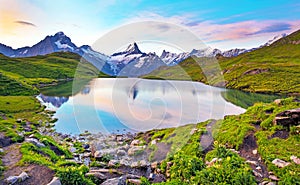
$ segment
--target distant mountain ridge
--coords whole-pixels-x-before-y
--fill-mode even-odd
[[[161,66],[172,66],[177,64],[191,56],[202,57],[214,57],[217,55],[221,55],[225,57],[235,57],[241,54],[249,52],[265,46],[268,46],[279,39],[285,37],[287,34],[282,34],[275,37],[259,47],[250,49],[233,49],[222,52],[221,50],[208,47],[201,49],[194,49],[190,52],[176,53],[172,53],[164,50],[160,56],[155,53],[143,53],[135,42],[131,44],[123,51],[115,53],[109,56],[93,50],[90,46],[86,45],[78,47],[71,41],[71,39],[62,32],[59,32],[53,35],[47,37],[31,47],[28,46],[16,49],[0,43],[0,52],[9,57],[30,57],[40,55],[44,55],[56,52],[70,52],[78,54],[86,59],[100,70],[110,75],[135,76],[140,76],[151,72]]]

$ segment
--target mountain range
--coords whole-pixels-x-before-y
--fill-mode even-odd
[[[91,63],[101,71],[107,74],[117,76],[139,76],[150,73],[152,71],[162,66],[172,66],[177,64],[191,56],[202,57],[213,57],[217,55],[221,55],[225,57],[233,57],[255,50],[264,46],[268,46],[279,39],[285,37],[287,34],[282,34],[275,37],[259,47],[250,49],[233,49],[221,52],[221,50],[208,47],[203,49],[194,49],[190,52],[176,53],[172,53],[164,50],[159,57],[155,52],[145,53],[141,51],[136,43],[133,43],[128,46],[126,50],[115,53],[109,56],[94,50],[89,45],[83,45],[79,47],[74,44],[69,37],[62,32],[59,32],[54,35],[47,36],[39,42],[31,47],[26,46],[21,48],[15,49],[0,43],[0,53],[1,53],[9,57],[30,57],[40,55],[44,55],[56,52],[70,52],[75,53],[81,56]]]

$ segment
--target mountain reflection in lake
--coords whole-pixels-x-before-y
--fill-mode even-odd
[[[59,119],[56,124],[56,128],[58,132],[77,134],[86,130],[93,132],[101,132],[106,133],[132,131],[143,131],[158,128],[174,127],[190,123],[196,123],[210,119],[219,119],[226,115],[244,113],[244,109],[226,101],[222,96],[222,92],[227,90],[213,87],[197,82],[175,81],[149,80],[130,78],[128,79],[95,79],[79,93],[71,97],[67,100],[63,97],[58,98],[48,97],[41,95],[38,98],[49,108],[47,102],[53,102],[53,106],[57,107],[55,117]],[[61,103],[48,100],[62,100]]]

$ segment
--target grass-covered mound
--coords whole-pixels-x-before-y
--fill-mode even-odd
[[[107,75],[100,73],[93,65],[88,62],[84,60],[79,60],[82,58],[78,55],[73,53],[60,52],[62,53],[54,53],[43,56],[39,56],[24,58],[11,58],[1,55],[0,56],[0,95],[32,95],[38,93],[38,90],[46,86],[52,85],[63,84],[60,87],[59,92],[63,92],[64,94],[72,92],[70,85],[65,85],[66,82],[70,81],[76,77],[77,79],[85,82],[89,79],[99,77],[106,77]],[[44,90],[47,91],[48,89]]]
[[[213,85],[224,85],[228,88],[240,89],[246,91],[255,92],[289,94],[299,94],[300,90],[300,44],[295,43],[300,39],[300,30],[286,37],[281,39],[269,46],[266,46],[251,52],[243,54],[232,58],[218,57],[219,63],[218,65],[215,61],[217,59],[199,58],[189,58],[183,61],[176,66],[168,67],[163,67],[154,71],[143,77],[147,78],[171,79],[182,80],[189,80],[198,81]]]

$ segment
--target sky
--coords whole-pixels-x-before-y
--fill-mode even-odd
[[[294,0],[197,0],[193,1],[171,0],[160,1],[130,0],[79,0],[75,1],[69,0],[0,0],[0,42],[15,48],[26,46],[31,46],[41,40],[48,35],[53,35],[59,31],[63,31],[78,46],[86,44],[93,46],[99,39],[105,36],[114,30],[132,23],[147,21],[158,21],[176,25],[190,31],[198,37],[200,41],[209,46],[223,50],[235,48],[250,48],[259,46],[275,36],[282,33],[290,33],[300,29],[300,0]],[[167,35],[171,35],[170,29],[166,26],[159,26],[157,27],[151,27],[152,34],[159,34],[163,32]],[[143,49],[147,50],[156,49],[145,45]]]

